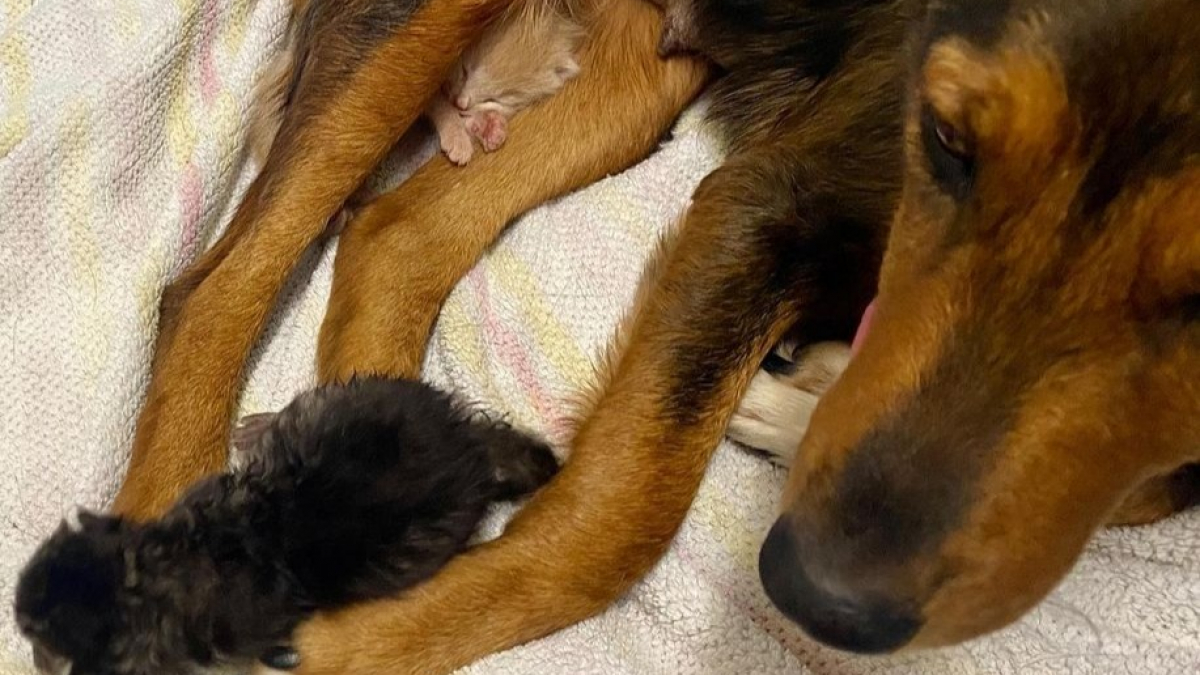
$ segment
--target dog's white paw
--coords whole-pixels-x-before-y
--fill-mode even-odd
[[[850,359],[850,347],[844,343],[829,342],[812,345],[792,355],[792,348],[783,346],[775,352],[792,364],[781,372],[759,371],[754,377],[727,430],[727,435],[736,442],[766,453],[778,464],[790,467],[819,399],[832,385],[846,368]]]

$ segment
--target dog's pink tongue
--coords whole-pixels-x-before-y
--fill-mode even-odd
[[[859,352],[862,342],[868,334],[875,310],[876,302],[873,300],[864,311],[851,346],[851,359]]]

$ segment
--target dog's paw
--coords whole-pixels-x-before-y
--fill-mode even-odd
[[[850,360],[850,348],[843,343],[830,342],[815,344],[794,353],[790,347],[782,346],[775,353],[783,365],[776,368],[760,370],[754,377],[727,430],[727,435],[736,442],[768,454],[778,464],[790,467],[818,401],[844,371]]]

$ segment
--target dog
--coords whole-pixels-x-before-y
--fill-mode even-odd
[[[418,382],[362,378],[343,385],[328,385],[303,393],[280,413],[251,416],[236,430],[235,470],[200,481],[160,520],[145,524],[82,512],[45,542],[20,575],[15,610],[19,627],[32,642],[42,672],[82,675],[182,675],[219,667],[245,666],[288,640],[294,627],[313,612],[395,595],[432,576],[451,557],[464,549],[492,502],[523,497],[547,482],[558,469],[554,455],[546,444],[474,412],[453,397]]]
[[[865,0],[819,3],[763,3],[770,13],[727,13],[730,41],[707,45],[707,58],[658,59],[662,15],[639,0],[591,0],[578,75],[555,97],[514,117],[507,147],[456,169],[440,157],[359,213],[340,241],[333,291],[317,350],[320,379],[336,383],[363,372],[415,377],[433,319],[448,292],[512,218],[542,202],[618,170],[646,155],[680,110],[712,80],[710,115],[727,140],[728,158],[698,187],[689,210],[655,257],[584,410],[566,465],[496,540],[454,560],[410,597],[375,601],[314,617],[296,631],[297,674],[443,673],[597,614],[646,573],[666,550],[695,494],[709,458],[772,348],[850,340],[866,314],[860,349],[816,409],[794,463],[780,518],[763,547],[759,568],[769,597],[814,637],[844,649],[873,653],[956,643],[1005,626],[1037,603],[1065,574],[1089,537],[1106,522],[1150,522],[1189,500],[1200,450],[1196,273],[1200,243],[1188,226],[1198,218],[1197,120],[1200,8],[1189,0]],[[310,27],[297,86],[269,158],[221,240],[164,291],[152,378],[116,509],[134,519],[160,514],[189,482],[220,468],[243,364],[294,262],[438,89],[456,58],[512,0],[299,0],[294,10]],[[807,383],[778,370],[767,376],[812,399]],[[763,414],[769,428],[796,426]]]

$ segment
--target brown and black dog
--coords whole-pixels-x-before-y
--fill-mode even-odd
[[[847,370],[820,403],[796,458],[780,518],[763,549],[759,565],[769,596],[814,636],[859,652],[957,643],[1012,622],[1044,597],[1068,571],[1091,536],[1104,523],[1141,524],[1167,516],[1195,499],[1200,482],[1200,397],[1200,2],[1164,0],[1136,1],[1012,0],[932,3],[921,34],[905,112],[905,174],[870,326]]]
[[[849,337],[878,286],[877,311],[861,351],[817,411],[796,462],[781,518],[763,549],[762,573],[770,597],[814,636],[843,648],[871,652],[954,643],[1003,626],[1034,605],[1063,576],[1091,534],[1107,521],[1149,522],[1180,507],[1193,481],[1176,470],[1200,459],[1200,7],[1194,0],[856,0],[810,2],[715,0],[697,5],[696,46],[716,64],[712,116],[730,144],[728,160],[698,187],[693,205],[651,266],[557,479],[530,502],[501,538],[460,557],[416,593],[317,617],[296,634],[300,674],[438,674],[597,614],[644,574],[664,552],[694,497],[709,458],[765,356],[781,339],[803,344]],[[296,0],[297,68],[281,129],[262,171],[220,242],[165,291],[153,377],[117,510],[135,517],[161,512],[195,479],[222,466],[243,364],[296,260],[432,97],[458,55],[494,17],[522,0]],[[555,98],[518,116],[507,148],[457,169],[440,157],[359,214],[340,241],[333,292],[318,351],[323,381],[363,374],[416,376],[431,324],[450,289],[512,218],[545,200],[620,169],[643,156],[711,74],[698,60],[656,58],[661,19],[643,0],[573,2],[589,30],[578,77]]]

